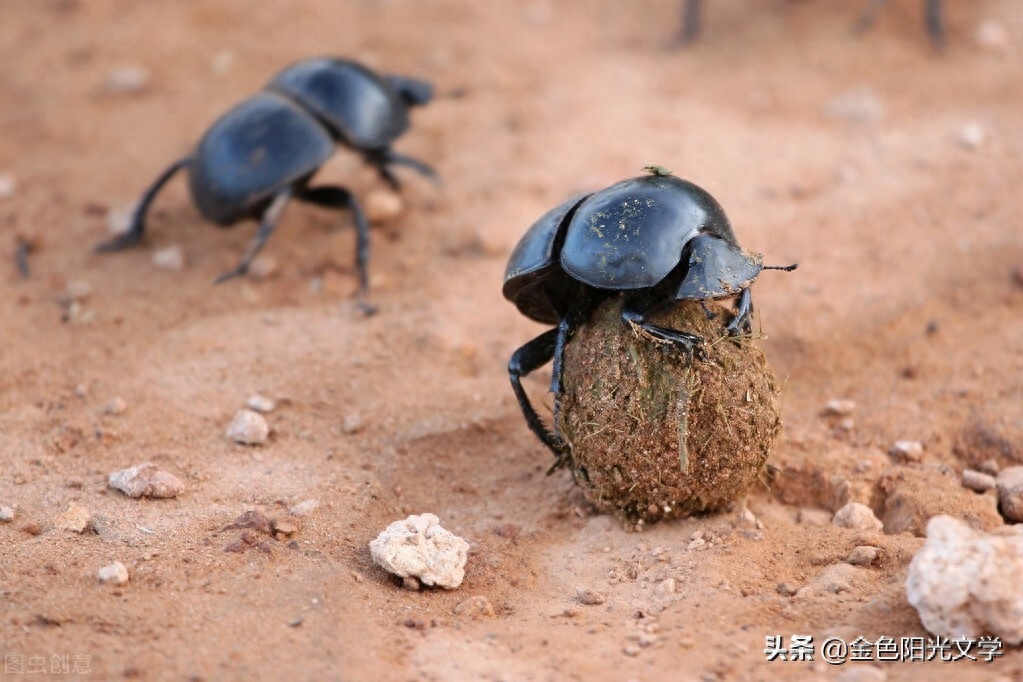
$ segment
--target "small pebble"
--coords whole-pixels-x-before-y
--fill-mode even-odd
[[[581,604],[590,606],[603,604],[605,601],[605,596],[599,592],[586,588],[577,588],[576,593],[576,601]]]
[[[640,650],[639,645],[631,644],[623,647],[623,653],[628,656],[633,657],[639,656]]]
[[[87,509],[76,503],[72,503],[55,519],[55,524],[57,528],[78,533],[83,533],[91,527],[92,517],[92,513]]]
[[[851,415],[856,410],[856,405],[854,401],[846,399],[831,399],[825,404],[824,413],[830,416],[838,416],[843,417]]]
[[[66,286],[66,296],[71,301],[83,301],[89,298],[93,292],[93,288],[90,282],[86,280],[70,280]]]
[[[30,521],[23,525],[20,529],[21,531],[33,536],[39,536],[42,532],[42,528],[41,524],[37,521]]]
[[[0,173],[0,199],[6,199],[12,197],[16,189],[16,182],[13,175],[6,173]]]
[[[880,554],[880,550],[876,547],[870,546],[857,546],[846,559],[846,563],[856,566],[867,567],[871,566],[878,558]]]
[[[252,445],[260,445],[266,443],[269,433],[269,427],[262,415],[250,410],[242,409],[236,413],[226,432],[227,437],[239,444]]]
[[[15,512],[13,508],[6,506],[0,506],[0,522],[11,522],[14,518]]]
[[[155,266],[161,269],[176,271],[180,271],[184,269],[185,265],[185,256],[183,248],[179,245],[172,245],[155,251],[152,256],[152,261]]]
[[[163,470],[157,465],[148,462],[112,473],[108,477],[108,485],[112,488],[119,490],[128,496],[134,498],[146,497],[162,499],[174,498],[185,490],[184,483],[176,476]]]
[[[798,587],[787,582],[781,582],[776,587],[776,591],[779,595],[789,597],[796,595],[798,591]]]
[[[674,578],[668,578],[659,582],[654,589],[654,593],[659,596],[666,596],[675,593],[676,589],[676,582]]]
[[[342,431],[347,434],[355,434],[363,428],[363,420],[360,414],[356,413],[353,413],[346,416],[345,417],[342,424]]]
[[[976,43],[980,48],[994,52],[1005,53],[1010,47],[1009,35],[1004,25],[996,21],[990,20],[985,20],[978,25],[974,37]]]
[[[962,473],[962,485],[966,488],[981,493],[994,489],[996,486],[996,477],[982,472],[970,469],[965,469]]]
[[[121,585],[126,584],[129,580],[129,574],[127,568],[120,561],[116,561],[108,565],[100,568],[97,572],[97,579],[102,583],[107,583],[115,585]]]
[[[860,87],[842,92],[827,102],[823,108],[823,112],[826,117],[853,123],[874,123],[880,120],[885,114],[885,108],[883,103],[873,91],[865,87]]]
[[[225,76],[231,69],[235,62],[235,56],[233,52],[227,49],[224,49],[217,53],[211,61],[210,69],[212,74],[216,76]]]
[[[893,445],[888,454],[897,460],[904,462],[920,462],[923,457],[924,446],[920,441],[906,440],[898,440]]]
[[[957,135],[957,141],[964,147],[971,150],[979,148],[983,143],[985,139],[985,132],[982,126],[978,123],[974,121],[966,124],[960,129]]]
[[[883,526],[882,522],[876,517],[870,507],[857,502],[850,502],[838,510],[833,517],[832,522],[835,526],[857,530],[881,530]]]
[[[126,401],[122,398],[118,396],[115,396],[108,401],[103,407],[102,412],[107,415],[121,415],[126,411],[128,406]]]
[[[312,513],[319,505],[319,501],[315,499],[308,499],[291,507],[289,511],[293,515],[299,517],[305,517]]]
[[[276,405],[275,401],[265,396],[258,394],[250,396],[246,403],[248,408],[256,412],[263,413],[270,413],[275,409]]]
[[[363,202],[367,219],[372,223],[384,223],[393,219],[402,213],[405,207],[403,198],[393,190],[377,189],[369,192]]]
[[[421,588],[421,582],[417,577],[413,576],[404,576],[402,579],[402,587],[407,590],[412,591],[419,591]]]
[[[105,87],[109,92],[121,94],[142,92],[148,85],[150,81],[150,71],[140,64],[122,64],[108,72],[105,82]]]
[[[272,278],[278,274],[279,270],[279,263],[273,256],[267,255],[260,255],[255,258],[249,266],[248,275],[255,280],[267,280]]]
[[[996,479],[996,484],[998,496],[998,505],[999,511],[1005,520],[1010,523],[1023,523],[1023,466],[1013,466],[1001,470]]]
[[[462,601],[454,607],[453,614],[474,618],[483,617],[492,617],[496,614],[490,601],[485,596],[479,595],[474,595]]]

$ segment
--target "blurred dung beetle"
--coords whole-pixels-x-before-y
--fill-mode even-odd
[[[147,212],[158,191],[179,171],[187,168],[192,199],[204,218],[224,228],[247,218],[262,221],[236,268],[218,277],[216,283],[244,274],[273,231],[288,201],[293,199],[325,207],[352,210],[356,232],[356,257],[361,297],[368,289],[369,225],[362,208],[350,191],[335,185],[309,186],[310,179],[340,144],[361,153],[393,189],[401,188],[391,166],[404,165],[437,182],[436,172],[422,161],[391,151],[391,145],[409,126],[409,108],[429,103],[433,95],[433,85],[423,80],[393,75],[379,75],[354,61],[324,57],[302,60],[281,71],[260,92],[244,100],[214,122],[193,152],[170,165],[142,195],[126,232],[95,247],[100,252],[116,251],[137,244],[143,235]]]
[[[594,307],[612,296],[625,295],[622,322],[687,354],[699,354],[703,339],[693,334],[648,323],[647,319],[658,310],[679,300],[701,300],[739,296],[736,313],[725,329],[730,336],[751,332],[752,301],[750,287],[763,269],[793,270],[798,266],[762,266],[762,256],[741,249],[722,207],[708,192],[658,166],[647,166],[648,175],[625,180],[595,193],[573,197],[547,212],[525,234],[511,254],[504,278],[503,295],[525,315],[538,322],[557,325],[513,352],[508,369],[512,387],[529,428],[563,462],[568,454],[568,444],[544,425],[525,392],[519,379],[554,359],[550,390],[555,396],[555,418],[558,408],[564,351],[573,328],[586,321]]]
[[[679,30],[671,42],[672,45],[681,46],[691,43],[699,35],[701,26],[701,13],[703,0],[682,0],[682,18]],[[943,19],[943,0],[923,0],[926,29],[935,47],[940,50],[944,48],[946,43],[946,34]],[[860,18],[856,25],[856,31],[862,31],[872,26],[880,9],[890,0],[869,0],[869,5]]]

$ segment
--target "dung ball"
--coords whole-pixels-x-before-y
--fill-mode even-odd
[[[558,426],[571,451],[568,464],[588,500],[598,508],[634,520],[649,521],[720,509],[746,494],[758,480],[782,428],[776,380],[761,350],[749,338],[728,336],[725,326],[733,314],[722,306],[710,302],[711,319],[698,301],[681,301],[646,319],[650,323],[695,334],[704,339],[702,356],[690,357],[676,346],[651,337],[648,333],[621,320],[623,296],[606,299],[574,333],[565,349]]]

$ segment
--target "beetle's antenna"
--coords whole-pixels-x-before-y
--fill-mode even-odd
[[[798,264],[794,264],[786,266],[762,266],[762,270],[779,270],[783,271],[790,272],[798,268]]]

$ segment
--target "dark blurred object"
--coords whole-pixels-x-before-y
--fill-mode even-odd
[[[701,18],[702,0],[682,0],[682,19],[679,31],[671,41],[671,45],[677,47],[684,46],[694,41],[699,35]],[[935,47],[940,50],[944,49],[946,42],[946,34],[943,21],[943,0],[924,0],[924,13],[926,29]],[[870,28],[875,22],[880,9],[890,0],[869,0],[869,5],[856,24],[855,30],[859,33]]]

